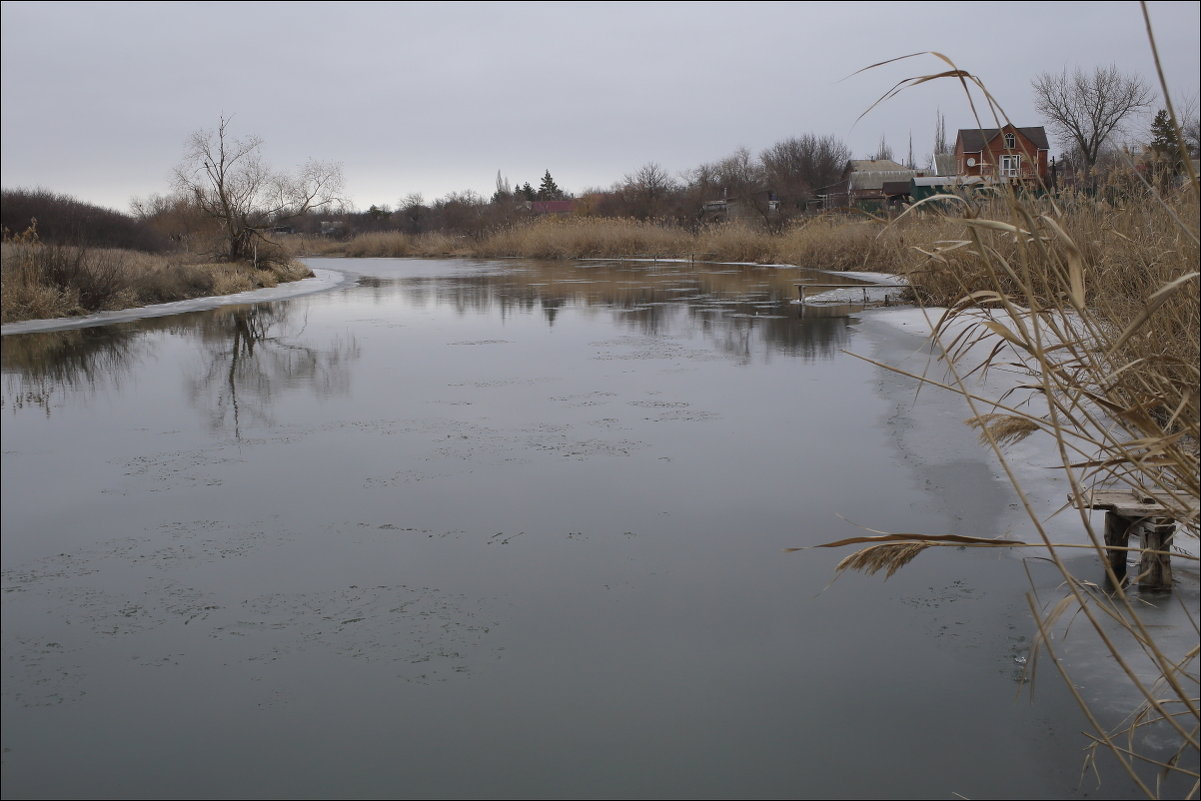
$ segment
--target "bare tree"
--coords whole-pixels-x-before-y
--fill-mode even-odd
[[[426,205],[422,194],[418,192],[412,192],[398,200],[398,209],[401,215],[404,231],[411,234],[420,233],[425,230],[424,224],[428,215],[429,209]]]
[[[309,160],[294,174],[276,172],[269,168],[261,156],[262,141],[259,137],[235,138],[228,131],[229,119],[222,116],[216,131],[199,130],[190,137],[184,159],[175,170],[175,188],[191,199],[199,209],[219,223],[222,229],[223,256],[231,260],[250,259],[257,251],[257,242],[263,239],[263,231],[314,210],[327,209],[339,203],[342,186],[341,166]]]
[[[714,164],[716,180],[727,197],[743,199],[751,197],[762,189],[763,174],[760,166],[745,147],[741,147],[732,154]]]
[[[935,156],[950,152],[950,147],[947,139],[945,118],[939,108],[936,112],[936,125],[934,145],[934,151]]]
[[[650,162],[641,167],[634,174],[626,175],[619,189],[633,215],[641,219],[656,217],[663,213],[666,199],[676,188],[675,183],[667,172],[658,163]]]
[[[1183,142],[1187,149],[1190,156],[1195,157],[1201,146],[1201,123],[1198,111],[1198,97],[1195,93],[1177,100],[1176,105],[1178,120],[1183,136]]]
[[[1115,65],[1087,71],[1078,68],[1070,74],[1065,69],[1061,74],[1043,73],[1032,80],[1036,109],[1065,148],[1076,151],[1086,168],[1092,168],[1097,162],[1107,141],[1152,104],[1156,95],[1139,76],[1121,74]]]
[[[882,134],[877,150],[872,158],[875,160],[887,160],[891,161],[894,158],[892,150],[886,141],[886,137]]]
[[[763,151],[760,156],[768,185],[776,194],[786,210],[802,209],[817,190],[835,182],[851,156],[848,146],[835,136],[821,136],[809,133],[780,141]]]

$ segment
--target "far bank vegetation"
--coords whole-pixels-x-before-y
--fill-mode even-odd
[[[313,213],[328,211],[340,205],[342,178],[340,165],[310,160],[295,171],[274,170],[264,161],[262,140],[255,136],[237,137],[229,130],[230,119],[223,116],[214,130],[197,130],[188,140],[183,159],[175,168],[172,195],[133,201],[131,215],[103,208],[45,190],[4,190],[2,206],[3,256],[0,320],[7,322],[36,318],[71,316],[202,296],[230,294],[306,277],[312,273],[271,237],[291,220]]]
[[[186,208],[164,203],[151,214],[136,216],[102,208],[51,191],[39,190],[4,190],[2,201],[3,242],[1,246],[3,291],[0,295],[0,321],[7,323],[21,320],[72,316],[212,295],[232,294],[306,276],[310,271],[288,258],[261,261],[258,266],[242,261],[222,261],[211,256],[212,225]]]

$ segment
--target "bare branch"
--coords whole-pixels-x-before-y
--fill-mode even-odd
[[[1032,82],[1036,108],[1062,145],[1077,152],[1087,168],[1095,166],[1105,144],[1153,104],[1156,95],[1139,76],[1123,75],[1112,65],[1107,67],[1097,67],[1090,73],[1078,68],[1070,74],[1065,69],[1061,74],[1041,73]]]
[[[277,225],[313,210],[329,208],[341,202],[343,182],[340,164],[309,160],[294,174],[273,171],[262,158],[262,140],[256,136],[237,138],[228,132],[230,119],[222,116],[216,131],[200,130],[189,136],[184,158],[175,171],[175,188],[191,199],[200,210],[220,223],[223,231],[224,257],[233,260],[248,258],[255,239],[264,228]]]

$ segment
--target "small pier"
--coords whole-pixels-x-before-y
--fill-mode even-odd
[[[1126,489],[1088,491],[1079,495],[1069,494],[1068,501],[1077,508],[1106,511],[1104,533],[1110,567],[1119,582],[1126,582],[1129,540],[1132,533],[1140,537],[1142,553],[1138,573],[1134,580],[1141,591],[1169,591],[1173,582],[1170,551],[1176,528],[1176,521],[1163,498]]]
[[[814,283],[797,283],[796,286],[798,290],[800,302],[804,304],[807,289],[835,290],[858,289],[863,289],[863,301],[868,303],[868,297],[867,290],[873,287],[890,285],[883,285],[862,283],[848,284]]]

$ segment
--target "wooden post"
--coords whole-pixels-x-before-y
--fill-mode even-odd
[[[1112,511],[1107,511],[1105,516],[1104,531],[1104,539],[1106,546],[1124,548],[1128,546],[1132,521]],[[1119,583],[1124,583],[1127,575],[1128,550],[1107,550],[1111,569]]]
[[[1173,580],[1170,557],[1170,550],[1176,527],[1174,522],[1171,518],[1155,517],[1141,523],[1141,537],[1143,550],[1138,578],[1139,590],[1167,591],[1171,589]],[[1150,553],[1157,550],[1162,553]]]
[[[1178,517],[1198,514],[1196,505],[1181,512],[1178,502],[1170,503],[1166,500],[1146,491],[1138,492],[1128,489],[1099,489],[1069,494],[1069,502],[1078,508],[1106,510],[1104,538],[1109,563],[1113,573],[1124,584],[1127,572],[1127,552],[1112,549],[1127,547],[1130,533],[1140,535],[1142,552],[1137,582],[1140,590],[1157,591],[1170,591],[1173,580],[1170,551]]]

